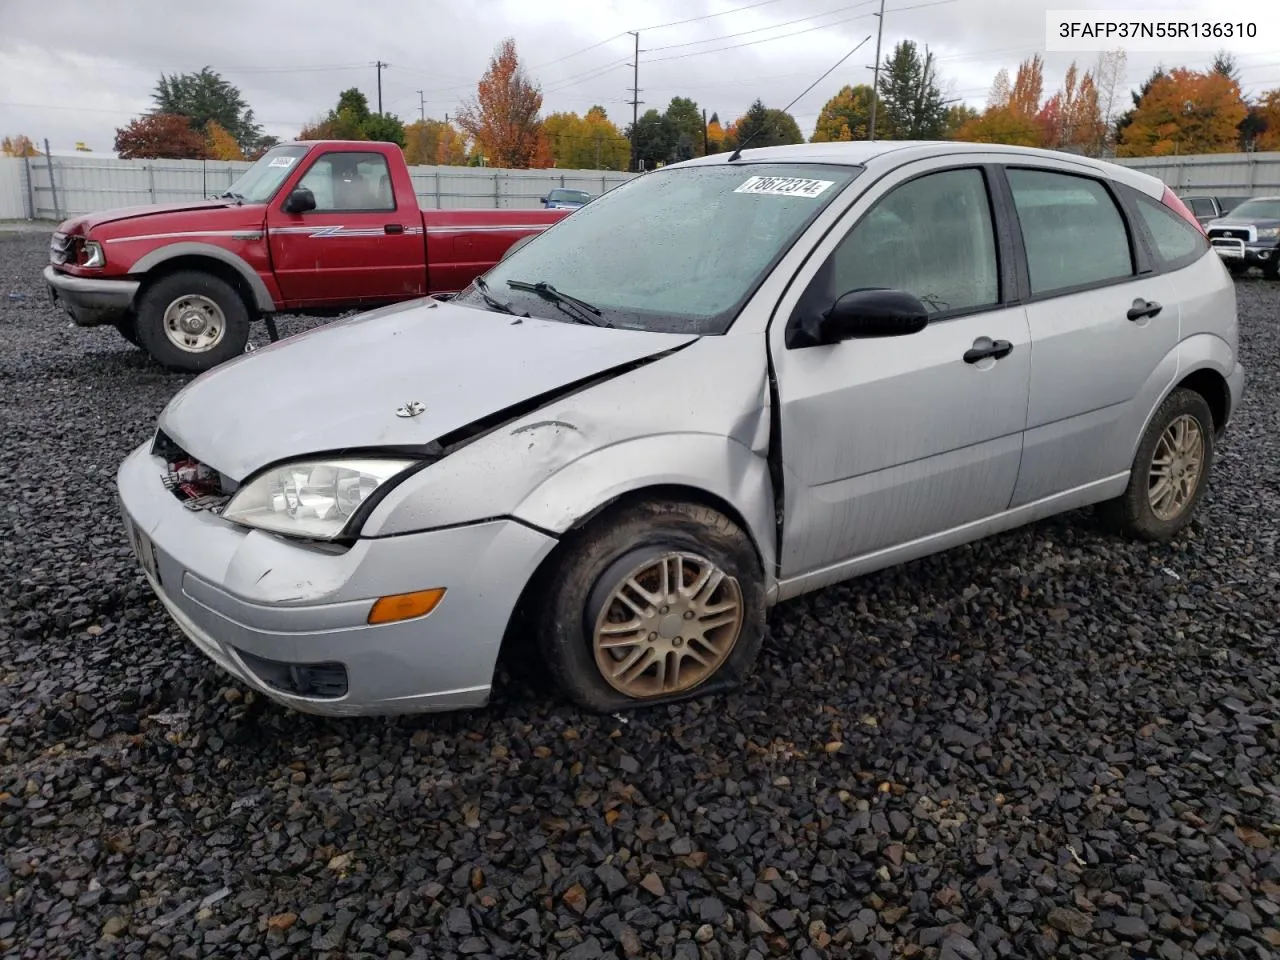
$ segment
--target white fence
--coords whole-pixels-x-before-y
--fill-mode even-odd
[[[249,164],[245,162],[182,160],[122,160],[106,158],[54,156],[52,163],[44,156],[29,158],[0,158],[0,219],[58,219],[99,210],[134,205],[197,200],[224,191]],[[579,170],[520,170],[440,166],[414,166],[409,168],[420,205],[429,208],[539,208],[539,198],[555,187],[577,188],[597,195],[636,175],[624,172]],[[1280,152],[1121,159],[1116,162],[1152,173],[1178,191],[1228,196],[1280,194]]]
[[[183,160],[123,160],[108,158],[53,156],[51,168],[46,156],[0,159],[0,219],[60,219],[70,216],[119,207],[199,200],[226,190],[250,164],[246,162]],[[540,198],[556,186],[578,189],[597,195],[635,175],[623,172],[584,170],[530,170],[437,166],[413,166],[409,168],[419,203],[426,208],[541,208]]]
[[[1227,196],[1256,196],[1268,194],[1280,194],[1280,152],[1260,152],[1253,153],[1217,154],[1144,158],[1127,158],[1114,161],[1143,171],[1159,178],[1177,192]]]

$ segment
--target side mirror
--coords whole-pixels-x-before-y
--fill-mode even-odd
[[[884,288],[872,288],[851,291],[842,296],[805,331],[811,335],[813,345],[833,344],[850,339],[892,337],[914,334],[924,329],[928,324],[929,314],[924,304],[916,297],[904,291]]]
[[[295,187],[288,196],[283,207],[284,211],[290,213],[302,213],[316,209],[317,204],[314,194],[309,188],[301,187]]]
[[[549,203],[549,199],[546,195],[540,198],[540,202],[545,206]]]

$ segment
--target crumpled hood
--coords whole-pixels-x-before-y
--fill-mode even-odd
[[[189,454],[240,482],[266,464],[292,458],[357,448],[421,446],[480,419],[563,386],[692,342],[697,335],[648,333],[513,316],[431,300],[419,300],[375,310],[289,338],[219,366],[199,376],[176,395],[161,414],[158,427]],[[397,417],[397,408],[416,402],[425,408],[417,416]]]
[[[96,212],[68,219],[59,225],[58,232],[70,235],[83,235],[96,228],[106,224],[124,220],[166,214],[219,209],[235,205],[234,201],[208,200],[182,203],[156,204],[119,208]]]

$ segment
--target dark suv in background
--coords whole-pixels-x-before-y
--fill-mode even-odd
[[[1205,228],[1210,242],[1231,272],[1236,275],[1244,274],[1251,266],[1259,266],[1268,279],[1280,279],[1280,195],[1250,199],[1233,208],[1228,215],[1210,221]]]

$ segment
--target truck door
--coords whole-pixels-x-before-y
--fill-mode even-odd
[[[312,190],[317,208],[300,214],[283,211],[284,194],[273,203],[268,215],[268,236],[275,275],[284,299],[292,306],[359,305],[415,298],[426,294],[425,246],[420,208],[394,189],[386,156],[377,152],[329,150],[315,156],[297,185]]]

